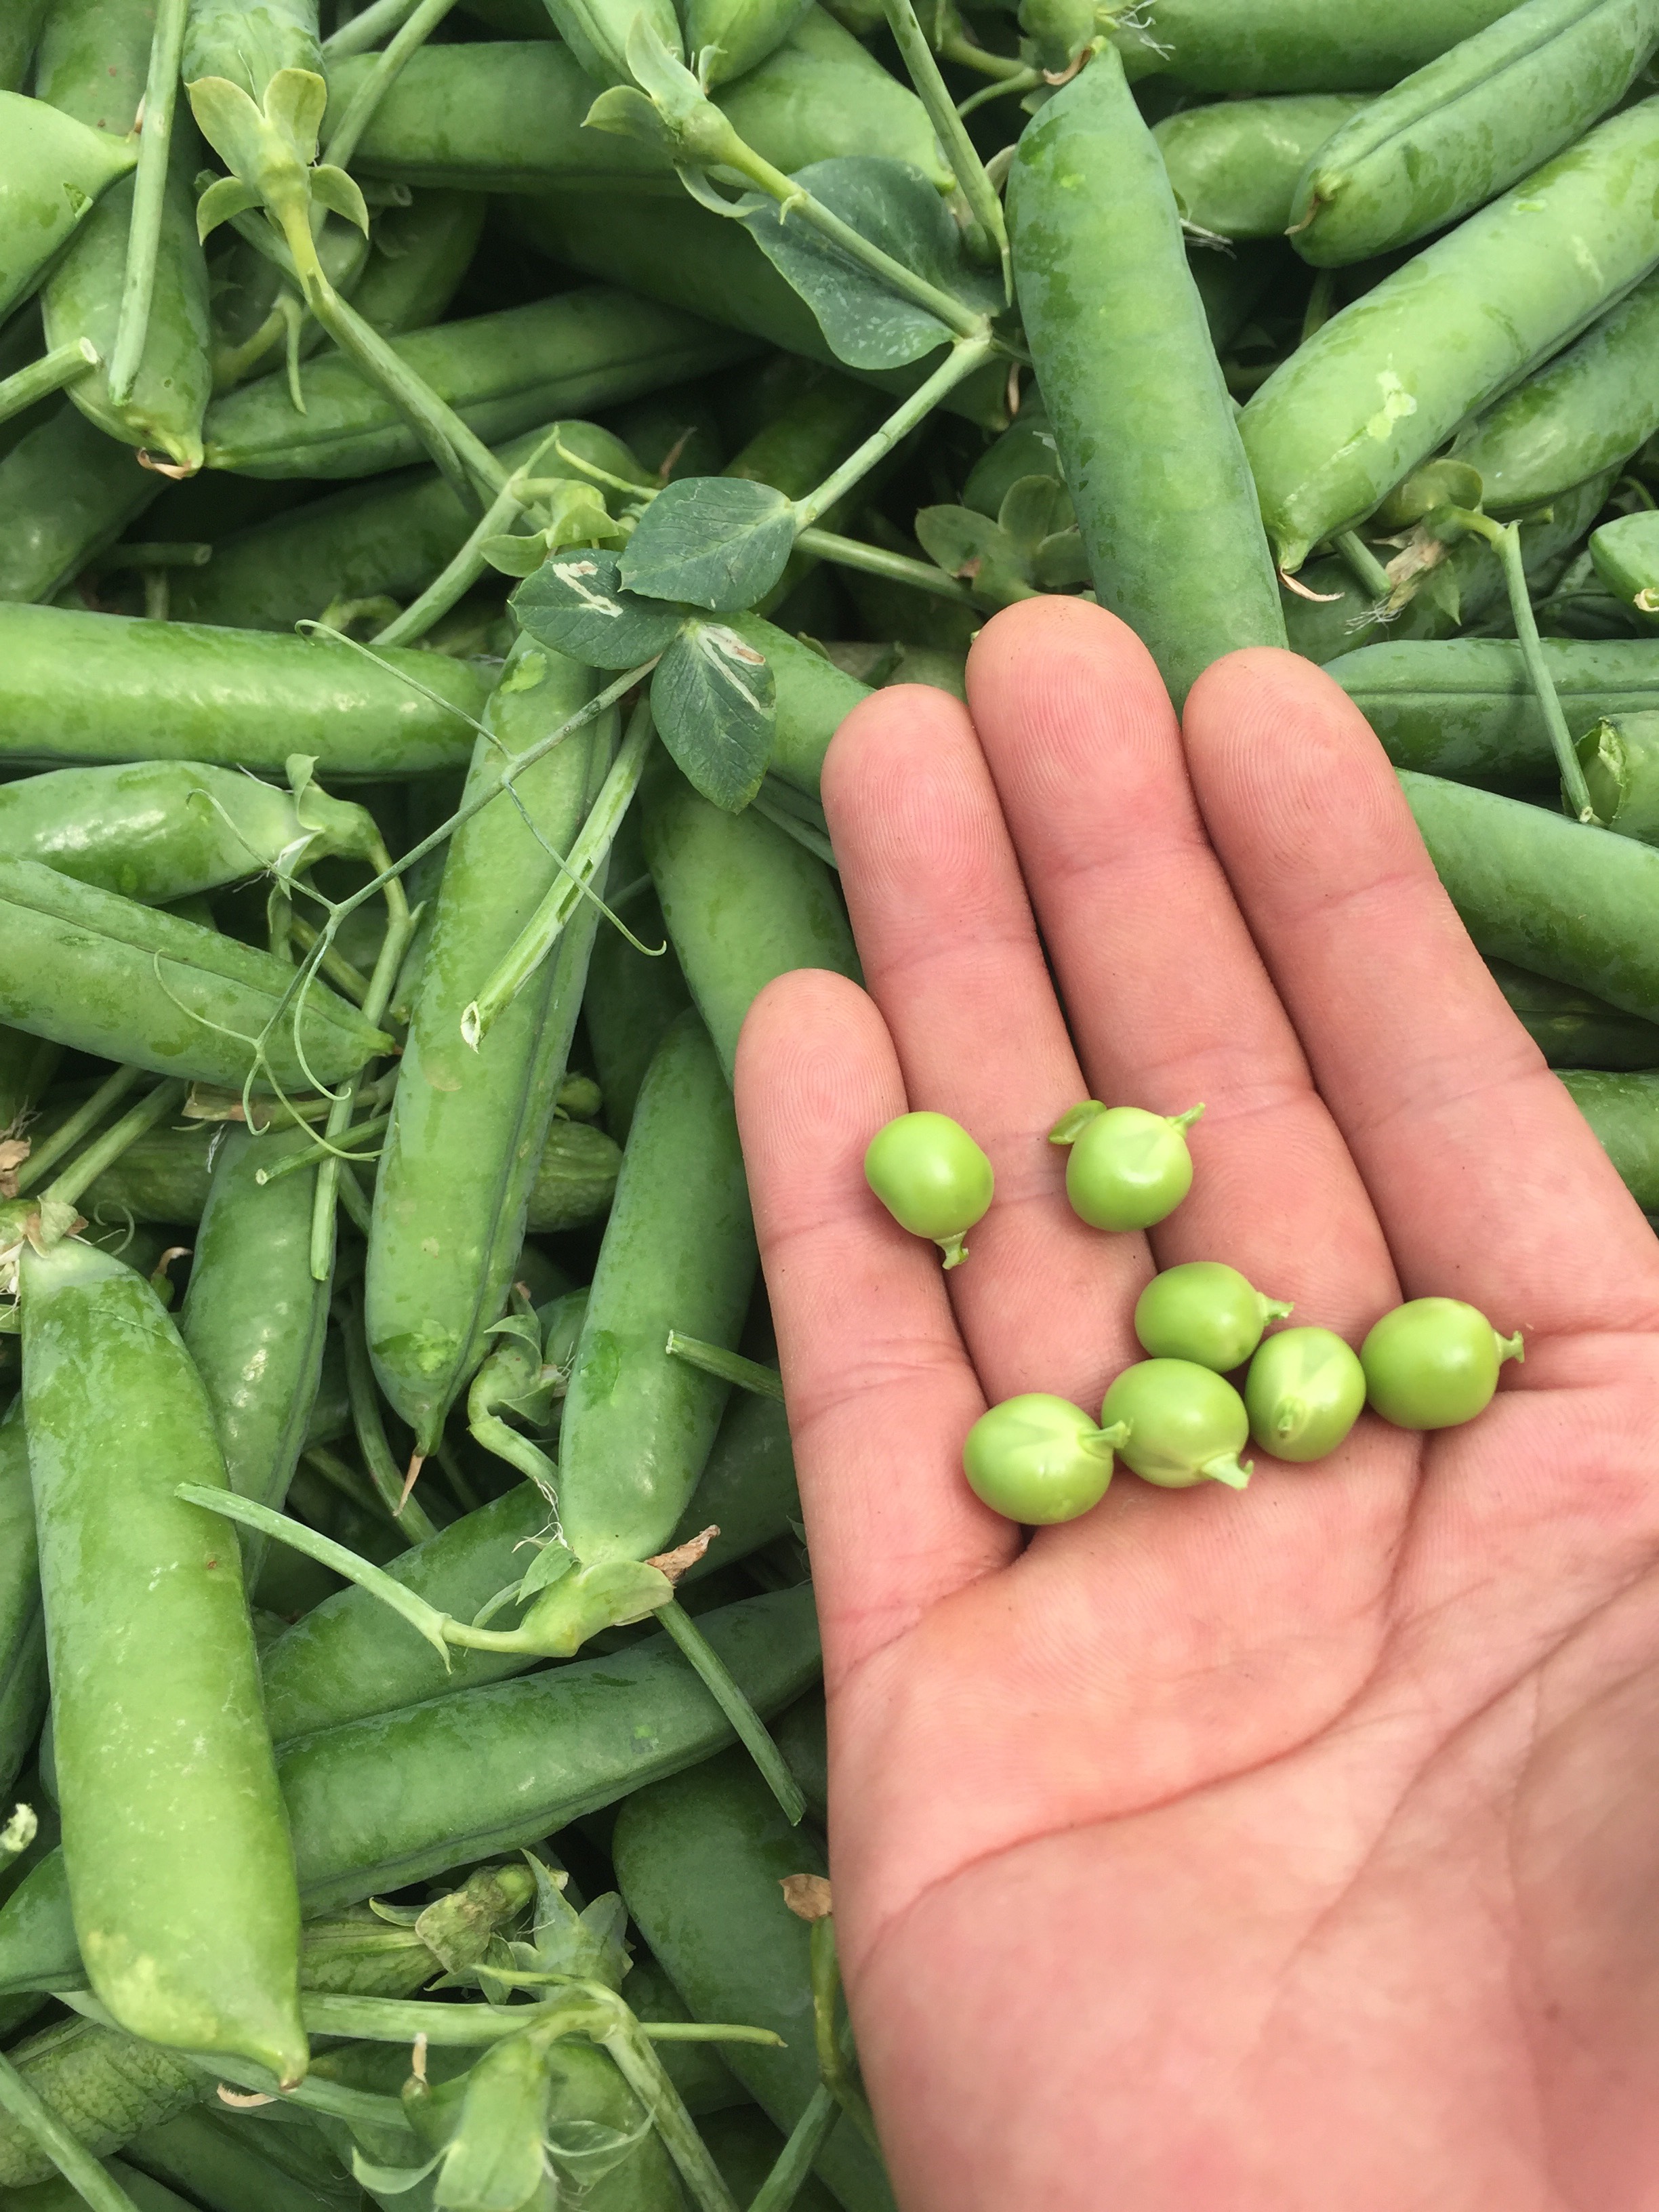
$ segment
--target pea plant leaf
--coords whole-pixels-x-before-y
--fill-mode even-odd
[[[758,195],[745,195],[734,210],[773,264],[811,307],[837,358],[859,369],[895,368],[916,362],[951,341],[954,334],[927,309],[898,294],[786,207]],[[937,191],[922,173],[906,162],[874,156],[840,156],[808,165],[795,173],[794,181],[872,244],[977,313],[994,313],[1003,305],[995,279],[969,259],[957,228]]]
[[[621,583],[617,555],[595,550],[575,550],[553,556],[526,578],[510,599],[511,609],[521,627],[539,641],[593,667],[621,671],[653,658],[674,642],[689,609],[635,596]]]
[[[685,622],[659,663],[652,683],[651,702],[655,726],[667,750],[694,787],[712,803],[730,812],[738,812],[752,800],[765,773],[772,744],[775,702],[774,674],[763,654],[727,626],[694,617]]]
[[[781,576],[793,548],[795,535],[792,501],[772,486],[737,477],[687,477],[669,483],[641,515],[619,563],[620,580],[628,589],[652,599],[685,601],[715,612],[738,612],[755,605]]]
[[[927,554],[946,573],[971,582],[975,591],[1000,605],[1030,595],[1032,585],[1029,555],[1000,525],[965,507],[936,506],[920,509],[915,519],[915,534]]]

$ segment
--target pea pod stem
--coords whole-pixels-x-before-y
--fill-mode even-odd
[[[116,1161],[140,1135],[182,1104],[189,1085],[182,1079],[173,1079],[160,1083],[71,1163],[42,1193],[43,1200],[72,1206],[100,1174]]]
[[[910,0],[885,0],[886,20],[913,83],[924,105],[964,197],[1000,267],[1006,301],[1012,303],[1013,291],[1011,255],[1001,203],[960,117]]]
[[[784,1394],[778,1370],[720,1347],[670,1329],[665,1347],[669,1356],[682,1358],[690,1364],[756,1395],[782,1403]]]
[[[862,479],[952,391],[996,351],[996,342],[988,332],[961,338],[939,368],[811,493],[794,503],[793,511],[798,538]],[[909,13],[908,0],[896,0]]]
[[[581,897],[592,895],[592,882],[608,859],[611,846],[639,785],[655,733],[647,695],[642,695],[632,712],[627,734],[574,843],[559,866],[561,873],[512,948],[461,1016],[462,1039],[476,1051],[489,1030],[553,950]]]
[[[0,381],[0,422],[4,422],[45,398],[70,385],[98,367],[100,359],[96,348],[84,337],[48,351],[29,365]]]
[[[372,3],[346,22],[323,42],[321,50],[325,62],[332,62],[372,50],[382,38],[396,33],[412,12],[417,0],[372,0]]]
[[[73,1152],[87,1135],[100,1123],[113,1107],[143,1079],[144,1071],[134,1066],[118,1067],[56,1131],[32,1147],[28,1158],[15,1171],[15,1188],[19,1194],[26,1194],[60,1159]]]
[[[93,2212],[137,2212],[131,2199],[3,2055],[0,2055],[0,2104],[28,2134]]]
[[[109,398],[113,405],[125,405],[131,396],[145,346],[154,291],[166,185],[189,0],[157,0],[144,96],[119,316],[109,374]]]
[[[1390,595],[1392,586],[1385,568],[1365,544],[1356,531],[1350,530],[1338,533],[1334,543],[1358,581],[1377,600],[1386,600]]]
[[[313,1214],[311,1267],[313,1280],[326,1281],[332,1273],[335,1247],[336,1209],[341,1189],[340,1143],[347,1138],[367,1073],[361,1070],[344,1085],[331,1107],[322,1137],[328,1149],[319,1167]],[[416,917],[410,909],[400,880],[393,875],[386,883],[386,929],[362,1006],[366,1019],[379,1028],[393,991]],[[382,845],[374,859],[383,867],[391,858]]]
[[[526,505],[525,480],[557,436],[554,432],[521,471],[504,483],[463,544],[442,570],[407,607],[376,634],[373,642],[378,646],[412,645],[423,636],[483,574],[488,564],[481,550],[487,538],[509,532]]]
[[[749,2212],[788,2212],[809,2178],[817,2158],[841,2117],[842,2107],[830,2090],[820,2082],[797,2121],[775,2164],[750,2203]]]
[[[813,2002],[815,2040],[822,2083],[878,2157],[880,2148],[868,2101],[853,2075],[846,2039],[836,2031],[836,2010],[842,1988],[833,1912],[827,1912],[811,1923],[810,1960]]]
[[[453,2004],[301,1991],[301,2016],[312,2034],[406,2044],[423,2035],[433,2046],[483,2047],[519,2033],[541,2013],[568,2017],[567,2033],[583,2033],[598,2041],[592,2029],[605,2027],[618,2014],[630,2014],[624,2000],[601,1985],[573,1981],[568,1994],[540,2007],[501,2007],[471,2002]],[[685,2021],[635,2021],[638,2033],[647,2042],[725,2042],[781,2048],[782,2039],[771,2030],[745,2025]]]
[[[419,0],[362,80],[324,148],[322,160],[331,165],[348,167],[379,104],[411,57],[445,19],[455,0]]]
[[[597,2037],[644,2108],[675,2165],[689,2195],[702,2212],[738,2212],[737,2205],[672,2081],[629,2009],[617,1999],[617,2018],[606,2032]]]
[[[746,1749],[791,1825],[799,1825],[805,1812],[805,1798],[771,1736],[748,1699],[691,1619],[677,1601],[672,1599],[658,1611],[657,1618],[714,1698]]]
[[[798,549],[835,564],[916,588],[940,599],[988,612],[995,611],[966,585],[933,565],[869,544],[815,527],[800,529],[795,540]]]
[[[255,1180],[261,1188],[314,1164],[318,1156],[316,1151],[286,1153],[269,1167],[263,1167],[257,1171]],[[383,1113],[358,1125],[349,1133],[353,1143],[375,1143],[386,1134],[390,1126],[390,1114]]]

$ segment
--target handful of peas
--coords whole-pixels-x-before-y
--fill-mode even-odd
[[[1232,648],[1285,645],[1328,666],[1378,735],[1464,926],[1642,1206],[1659,1211],[1659,0],[10,0],[0,9],[0,2212],[301,2212],[365,2201],[465,2212],[892,2210],[836,1990],[817,1613],[730,1084],[745,1013],[781,973],[859,969],[819,787],[830,738],[872,689],[918,681],[963,696],[969,642],[1000,607],[1085,593],[1141,635],[1173,702]],[[1456,1299],[1410,1300],[1352,1346],[1216,1260],[1156,1274],[1133,1314],[1144,1352],[1094,1409],[1030,1393],[992,1407],[965,1440],[967,1480],[1012,1520],[1061,1522],[1098,1503],[1118,1461],[1158,1487],[1246,1484],[1249,1449],[1296,1465],[1336,1454],[1364,1411],[1408,1431],[1475,1419],[1521,1346]],[[1053,1129],[1073,1212],[1108,1236],[1152,1227],[1187,1196],[1197,1116],[1084,1101]],[[877,1133],[866,1166],[875,1194],[956,1269],[995,1196],[989,1160],[955,1121],[921,1112]]]

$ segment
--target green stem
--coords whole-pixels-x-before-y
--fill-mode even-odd
[[[26,1194],[58,1160],[70,1154],[128,1091],[145,1078],[146,1071],[132,1066],[118,1067],[58,1129],[31,1148],[30,1156],[16,1170],[15,1187],[19,1195]]]
[[[362,1004],[365,1018],[378,1029],[393,990],[415,922],[400,882],[393,877],[386,884],[386,928]],[[337,1153],[330,1151],[321,1160],[314,1192],[310,1261],[313,1280],[327,1282],[333,1272],[341,1164]],[[323,1133],[325,1143],[337,1146],[349,1140],[351,1121],[366,1075],[361,1069],[346,1082],[332,1104]],[[390,858],[382,847],[374,858],[382,863]]]
[[[688,2194],[701,2212],[738,2212],[737,2205],[666,2071],[623,2000],[617,1999],[618,2017],[609,2031],[599,2038],[650,2118],[680,2174]]]
[[[1318,270],[1315,276],[1304,312],[1300,331],[1300,343],[1305,343],[1330,319],[1335,299],[1336,270],[1331,268]]]
[[[958,114],[935,57],[918,21],[911,0],[884,0],[888,24],[914,85],[925,106],[970,210],[979,222],[1001,269],[1006,301],[1012,303],[1013,286],[1009,244],[1001,203]]]
[[[568,855],[558,862],[560,875],[516,941],[460,1018],[463,1041],[475,1051],[488,1030],[551,952],[580,899],[590,893],[594,877],[607,862],[612,843],[636,792],[654,737],[648,694],[642,696],[633,709],[626,738]]]
[[[323,42],[321,51],[325,62],[331,62],[372,50],[382,38],[394,33],[410,15],[417,0],[373,0],[371,4],[349,21]]]
[[[137,2212],[132,2201],[5,2057],[0,2056],[0,2103],[51,2160],[93,2212]]]
[[[791,1825],[798,1825],[805,1813],[805,1799],[769,1734],[737,1682],[678,1601],[671,1600],[655,1615],[702,1680],[740,1739]]]
[[[320,957],[321,972],[333,987],[362,1007],[368,989],[368,978],[330,945]],[[320,933],[299,916],[291,922],[291,933],[303,951],[309,951],[322,941]]]
[[[848,2039],[836,2033],[836,2008],[842,1985],[832,1913],[827,1914],[811,1924],[810,1956],[814,2013],[815,2040],[822,2081],[878,2158],[882,2153],[867,2100],[854,2077],[846,2045]]]
[[[1352,530],[1338,533],[1334,542],[1355,578],[1376,599],[1388,599],[1392,588],[1385,568],[1356,532]]]
[[[948,393],[981,367],[996,350],[995,343],[988,334],[957,343],[944,362],[813,491],[793,504],[798,534],[805,531],[884,459],[912,428],[925,419]]]
[[[1014,95],[1039,88],[1044,81],[1040,71],[1021,66],[1017,74],[1000,76],[969,96],[958,105],[957,114],[963,119],[998,98]]]
[[[524,509],[514,478],[497,493],[457,553],[419,596],[374,635],[373,643],[382,647],[409,646],[425,636],[483,574],[488,565],[481,549],[486,539],[509,531]]]
[[[215,550],[210,542],[129,542],[118,544],[96,556],[94,564],[101,573],[157,568],[198,568],[208,565]]]
[[[182,50],[190,0],[156,0],[118,328],[109,372],[109,392],[112,404],[121,406],[130,398],[142,361],[151,311],[173,118],[179,89]]]
[[[256,1170],[255,1182],[261,1188],[289,1175],[304,1170],[314,1164],[318,1155],[315,1148],[287,1152],[273,1164]],[[371,1120],[357,1125],[349,1133],[355,1143],[374,1143],[386,1134],[390,1126],[390,1114],[382,1113]],[[325,1121],[326,1115],[319,1113],[316,1118]]]
[[[784,1395],[778,1370],[737,1353],[670,1329],[665,1347],[669,1356],[678,1358],[696,1368],[756,1395],[782,1403]]]
[[[347,1302],[342,1324],[349,1404],[359,1449],[371,1480],[398,1526],[416,1543],[426,1542],[438,1531],[412,1492],[404,1499],[404,1479],[393,1461],[386,1437],[368,1346],[361,1299],[355,1296]]]
[[[0,382],[0,423],[10,419],[31,405],[75,382],[97,367],[100,357],[89,340],[82,337],[52,350]]]
[[[319,1445],[302,1451],[301,1462],[349,1502],[379,1521],[386,1511],[378,1492],[363,1475],[328,1447]]]
[[[362,80],[323,150],[322,160],[327,163],[347,168],[378,105],[412,55],[447,15],[455,0],[421,0]]]
[[[987,612],[995,611],[965,584],[929,563],[812,526],[799,532],[796,547],[831,562],[916,588],[939,599]]]
[[[811,2174],[813,2164],[841,2116],[841,2107],[829,2088],[820,2084],[796,2123],[769,2173],[750,2202],[748,2212],[787,2212]]]
[[[85,1150],[42,1192],[43,1200],[73,1206],[100,1174],[120,1157],[138,1137],[183,1103],[189,1086],[181,1079],[162,1081]]]
[[[839,865],[829,840],[811,824],[779,805],[764,785],[750,803],[756,811],[781,830],[827,866],[839,872]]]

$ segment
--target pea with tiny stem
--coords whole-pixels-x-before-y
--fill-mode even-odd
[[[967,1131],[950,1117],[935,1112],[916,1111],[896,1116],[875,1134],[865,1154],[865,1174],[871,1188],[901,1225],[914,1234],[932,1238],[940,1247],[947,1270],[969,1256],[964,1237],[987,1213],[994,1191],[991,1163]]]
[[[1132,1107],[1109,1108],[1089,1099],[1063,1115],[1048,1133],[1050,1143],[1071,1147],[1066,1170],[1066,1192],[1074,1211],[1089,1224],[1109,1231],[1146,1229],[1165,1218],[1187,1195],[1194,1174],[1185,1132],[1205,1111],[1201,1103],[1181,1115],[1168,1117]]]
[[[1460,1300],[1432,1297],[1410,1300],[1383,1316],[1366,1336],[1359,1352],[1370,1407],[1396,1426],[1419,1431],[1461,1425],[1482,1412],[1494,1396],[1502,1361],[1525,1357],[1522,1334],[1503,1338],[1478,1309]]]
[[[1249,1419],[1238,1393],[1212,1370],[1182,1359],[1154,1358],[1133,1364],[1118,1376],[1106,1393],[1101,1413],[1102,1427],[1125,1423],[1130,1433],[1118,1449],[1126,1465],[1145,1480],[1160,1487],[1187,1488],[1207,1480],[1243,1490],[1253,1468],[1237,1456],[1249,1437]]]
[[[1251,1363],[1243,1393],[1253,1441],[1279,1460],[1304,1464],[1334,1451],[1350,1432],[1365,1403],[1366,1377],[1358,1356],[1342,1339],[1326,1328],[1306,1327],[1280,1332],[1262,1343]]]
[[[1146,1287],[1136,1304],[1133,1322],[1137,1340],[1151,1356],[1189,1361],[1222,1374],[1243,1364],[1257,1348],[1268,1322],[1289,1316],[1291,1304],[1261,1294],[1239,1271],[1218,1261],[1193,1261],[1163,1271]]]
[[[1122,1422],[1098,1428],[1081,1409],[1067,1400],[1046,1393],[1027,1393],[995,1405],[972,1425],[963,1446],[963,1467],[971,1489],[991,1509],[1024,1524],[1050,1525],[1073,1520],[1100,1503],[1112,1479],[1115,1451],[1127,1442],[1130,1431]]]

